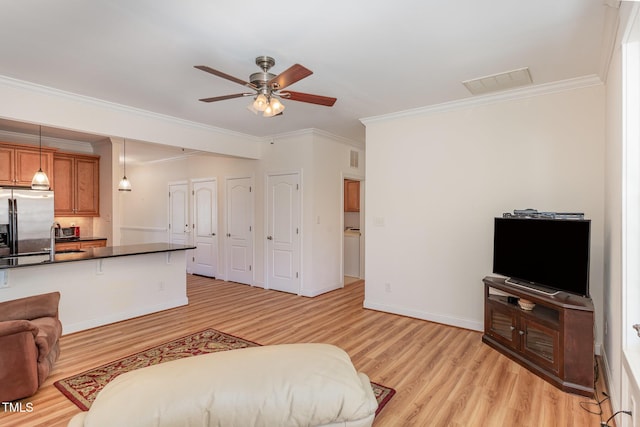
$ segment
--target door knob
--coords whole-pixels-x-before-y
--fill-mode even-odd
[[[272,236],[267,236],[267,240],[272,240]]]

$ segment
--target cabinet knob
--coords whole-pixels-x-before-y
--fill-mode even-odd
[[[520,330],[519,333],[520,335],[524,335],[526,333],[524,331]]]
[[[516,329],[514,326],[510,326],[510,330],[512,331]]]
[[[273,239],[272,236],[267,236],[267,240],[272,240]]]

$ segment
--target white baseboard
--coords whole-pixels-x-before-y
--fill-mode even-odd
[[[301,296],[310,297],[315,297],[320,295],[334,290],[341,289],[343,286],[339,284],[337,285],[320,289],[306,290],[302,290],[301,295],[300,293]]]
[[[612,414],[618,411],[620,406],[620,402],[618,392],[611,382],[613,376],[608,359],[606,349],[602,343],[600,346],[600,354],[602,361],[602,366],[600,366],[601,370],[600,375],[604,375],[606,382],[607,391],[612,409]]]
[[[408,309],[403,307],[381,304],[365,300],[364,303],[364,308],[401,315],[448,325],[476,331],[484,331],[484,323],[471,319],[466,319],[449,316],[444,316],[440,314],[435,314],[419,310]]]
[[[65,325],[63,332],[63,336],[69,334],[117,322],[169,309],[189,304],[188,303],[188,298],[184,297],[159,304],[140,308],[131,311],[114,313],[109,315],[81,322]]]

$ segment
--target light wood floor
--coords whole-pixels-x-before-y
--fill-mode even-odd
[[[189,305],[126,321],[64,336],[61,340],[61,355],[52,374],[37,394],[21,402],[33,404],[33,412],[15,413],[0,412],[0,426],[64,426],[72,416],[80,411],[53,386],[53,382],[169,340],[207,328],[212,328],[266,345],[299,342],[325,342],[340,346],[349,353],[357,369],[367,374],[371,380],[397,389],[397,393],[376,419],[374,426],[517,426],[521,427],[562,426],[598,426],[611,415],[608,401],[604,405],[604,415],[591,414],[585,410],[599,411],[594,400],[560,391],[482,343],[480,333],[390,314],[363,309],[364,283],[360,281],[316,298],[308,298],[194,276],[188,276]]]

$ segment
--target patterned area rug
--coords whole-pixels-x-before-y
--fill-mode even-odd
[[[207,329],[148,349],[65,379],[57,381],[54,384],[62,393],[82,410],[87,411],[98,393],[104,386],[120,374],[140,368],[186,357],[235,349],[258,346],[259,344],[211,329]],[[395,393],[394,389],[372,382],[371,385],[378,403],[377,415]]]

